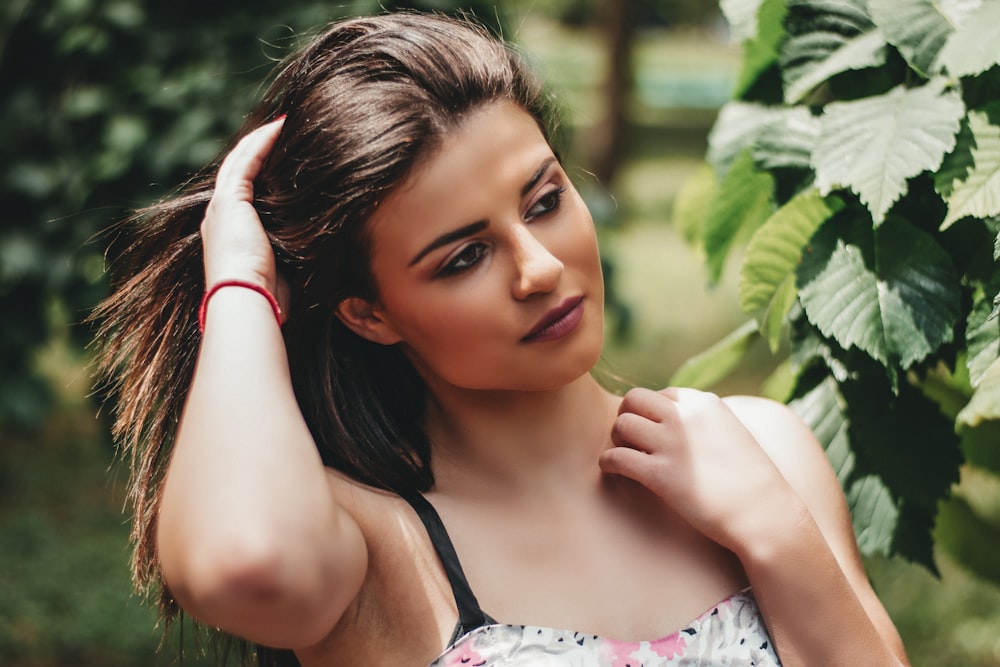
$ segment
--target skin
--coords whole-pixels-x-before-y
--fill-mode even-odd
[[[483,609],[502,622],[567,628],[623,640],[652,639],[670,634],[728,595],[751,584],[782,661],[787,665],[906,665],[899,637],[865,577],[841,489],[815,437],[785,406],[747,396],[727,399],[689,389],[633,390],[623,398],[607,394],[588,374],[601,349],[603,287],[593,227],[583,204],[527,113],[502,101],[471,114],[371,219],[378,301],[345,300],[337,313],[353,331],[375,342],[400,345],[431,388],[427,419],[436,484],[428,498],[440,512]],[[426,665],[446,647],[457,613],[440,564],[417,516],[403,501],[324,469],[293,398],[280,332],[267,300],[251,290],[225,288],[211,299],[200,356],[164,486],[157,541],[163,574],[181,606],[201,621],[258,642],[295,649],[303,665]],[[247,136],[224,162],[203,226],[207,282],[240,277],[278,291],[274,261],[252,206],[252,180],[281,127],[278,121]],[[556,340],[524,340],[546,314],[582,297],[582,318]]]

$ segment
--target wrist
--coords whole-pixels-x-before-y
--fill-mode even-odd
[[[819,535],[819,529],[804,502],[790,488],[768,494],[769,498],[754,503],[756,510],[737,526],[734,532],[733,543],[729,548],[735,553],[748,570],[755,565],[767,566],[791,557],[815,536]]]
[[[279,328],[282,323],[282,311],[274,294],[266,287],[257,282],[240,279],[223,279],[207,285],[198,311],[199,331],[204,332],[208,309],[211,300],[221,289],[234,289],[238,288],[257,293],[267,301],[271,308]]]

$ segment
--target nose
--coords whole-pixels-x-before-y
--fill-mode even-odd
[[[516,272],[513,289],[515,299],[525,299],[533,294],[550,292],[557,287],[565,265],[524,225],[515,225],[512,234]]]

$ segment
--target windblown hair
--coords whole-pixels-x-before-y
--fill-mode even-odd
[[[335,306],[346,297],[377,298],[377,289],[370,271],[370,238],[366,223],[375,210],[469,114],[492,101],[511,100],[533,116],[547,139],[553,130],[547,104],[538,84],[513,50],[478,27],[463,21],[421,14],[393,14],[337,22],[280,65],[272,83],[233,141],[283,113],[288,119],[255,182],[255,205],[273,247],[280,273],[290,286],[291,302],[283,331],[296,397],[325,463],[364,483],[399,492],[428,489],[432,484],[429,444],[423,429],[425,386],[398,349],[373,344],[350,332],[335,315]],[[197,310],[204,287],[200,226],[222,155],[171,197],[136,213],[123,227],[120,254],[114,259],[112,293],[98,308],[99,370],[116,400],[114,435],[130,464],[129,500],[133,507],[133,577],[139,591],[159,586],[163,613],[169,618],[178,612],[159,574],[155,538],[162,483],[180,415],[192,377],[199,344]]]

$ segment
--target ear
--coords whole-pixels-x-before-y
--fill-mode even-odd
[[[349,297],[339,303],[336,310],[337,317],[351,330],[358,335],[374,343],[385,345],[391,345],[399,342],[402,338],[386,320],[379,306],[374,302],[357,297]]]

